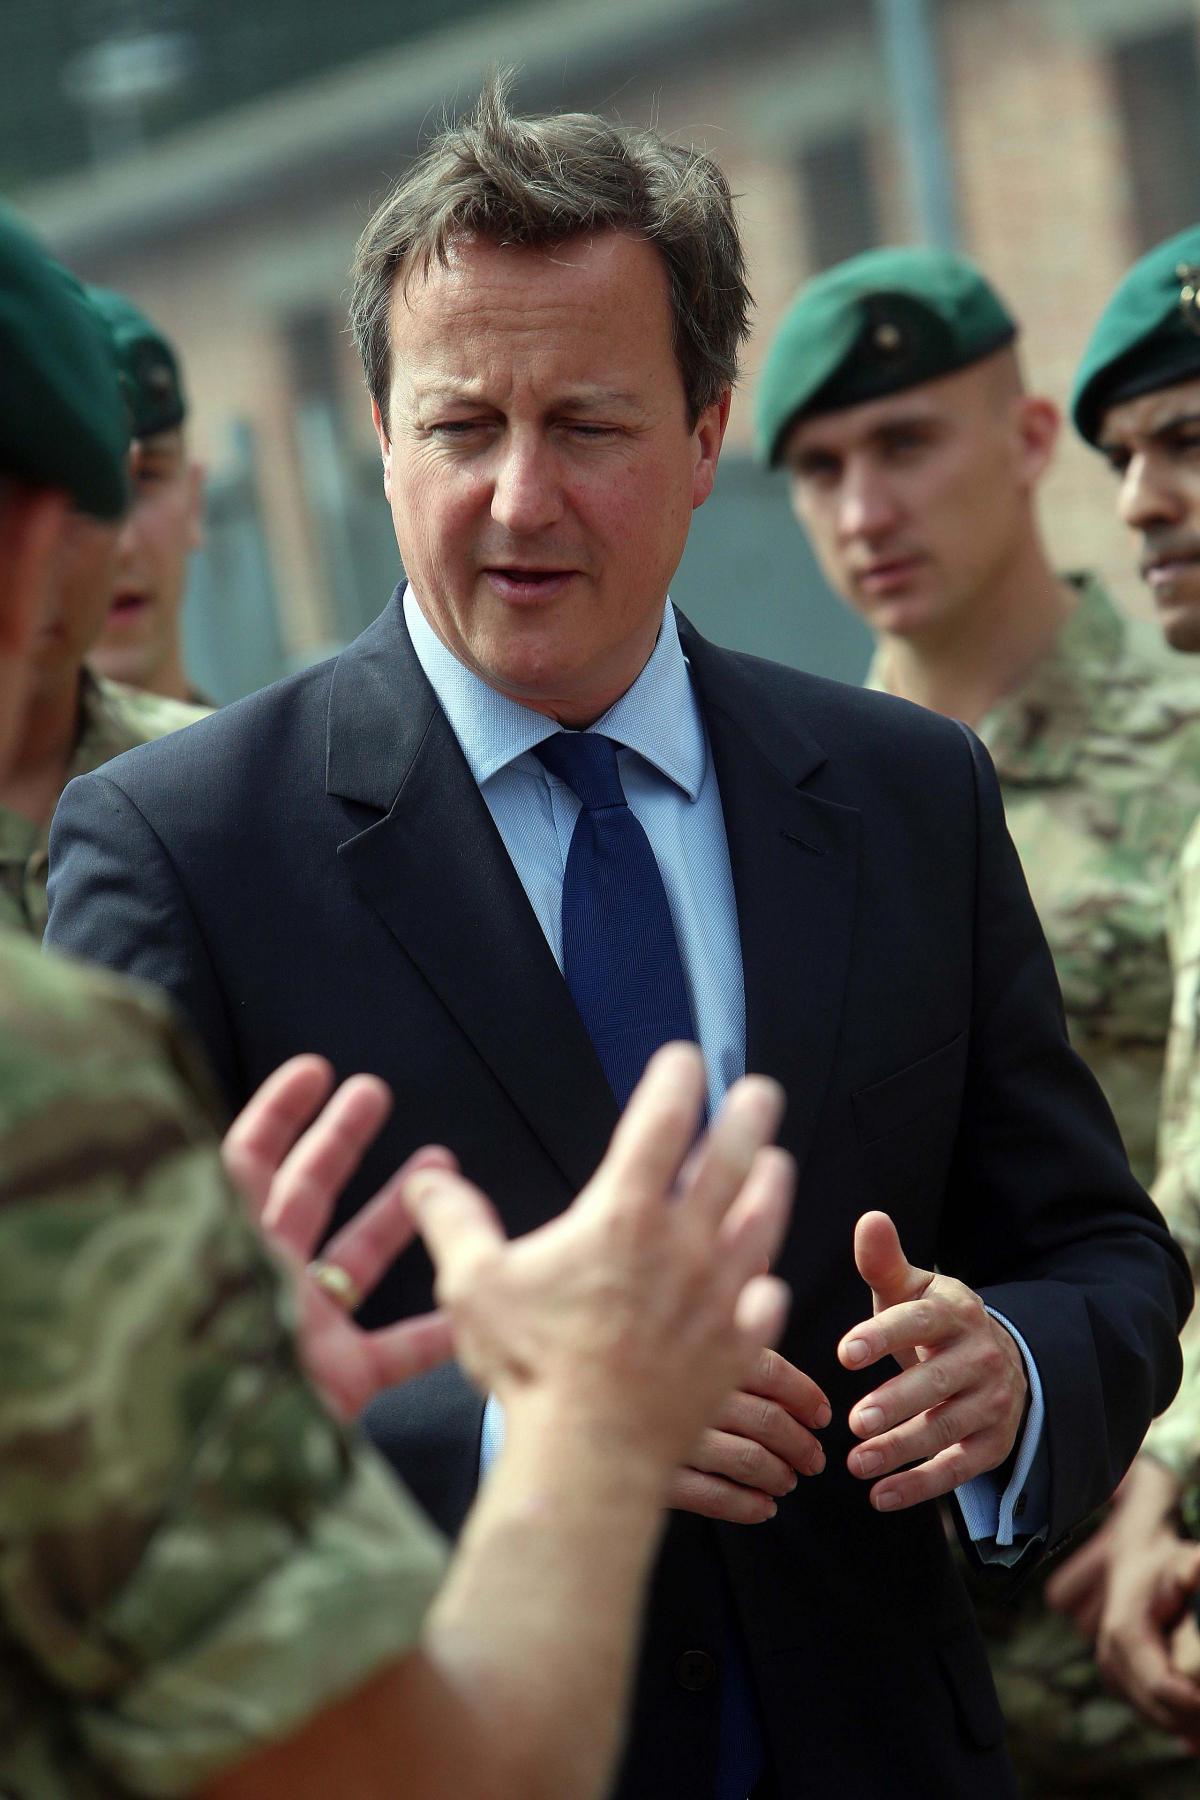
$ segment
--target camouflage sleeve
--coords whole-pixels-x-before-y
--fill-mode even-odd
[[[0,1793],[181,1795],[267,1739],[280,1736],[412,1644],[443,1565],[442,1543],[372,1455],[332,1420],[297,1367],[283,1282],[222,1179],[211,1127],[182,1073],[177,1042],[163,1014],[132,993],[40,958],[17,969],[5,945],[0,970],[0,1449]]]
[[[1170,1227],[1186,1253],[1194,1278],[1200,1283],[1200,828],[1196,826],[1189,837],[1181,857],[1169,917],[1174,983],[1159,1139],[1159,1173],[1152,1192]],[[1151,1427],[1143,1448],[1190,1485],[1200,1488],[1200,1323],[1194,1313],[1183,1335],[1184,1370],[1181,1388],[1171,1406]]]

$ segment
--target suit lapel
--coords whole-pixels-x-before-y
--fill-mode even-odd
[[[860,813],[801,788],[826,760],[822,748],[772,701],[752,663],[708,644],[681,620],[681,635],[704,711],[720,791],[738,911],[746,1001],[747,1071],[770,1073],[786,1086],[789,1104],[783,1139],[802,1165],[816,1125],[840,1034],[857,884]]]
[[[331,689],[327,751],[327,791],[364,808],[362,829],[338,845],[338,855],[366,901],[376,911],[534,1131],[573,1191],[587,1182],[603,1152],[617,1116],[615,1102],[552,954],[455,737],[418,663],[404,624],[398,589],[385,613],[339,660]]]

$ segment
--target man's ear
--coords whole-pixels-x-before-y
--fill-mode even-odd
[[[372,399],[371,407],[372,421],[380,447],[383,469],[385,494],[390,503],[391,495],[392,447],[386,424],[377,401]]]
[[[692,510],[702,505],[712,493],[721,448],[730,413],[732,390],[727,388],[716,401],[700,413],[693,434],[697,452],[693,482]]]
[[[1029,492],[1036,487],[1052,461],[1061,428],[1061,415],[1055,403],[1045,396],[1024,394],[1016,401],[1014,419],[1016,434],[1018,479]]]

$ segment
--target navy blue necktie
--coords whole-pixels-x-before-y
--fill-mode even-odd
[[[672,1039],[696,1039],[683,969],[661,875],[643,827],[628,806],[620,778],[614,741],[600,734],[562,732],[537,745],[535,753],[546,767],[576,794],[581,804],[566,862],[562,899],[563,975],[618,1103],[623,1108],[655,1050]]]
[[[535,752],[546,768],[572,790],[582,803],[565,864],[562,903],[563,974],[618,1103],[623,1108],[654,1050],[675,1039],[696,1040],[681,959],[660,871],[642,825],[628,806],[619,774],[615,742],[599,733],[562,732],[536,745]],[[716,1800],[746,1800],[764,1767],[763,1739],[747,1663],[727,1599]]]

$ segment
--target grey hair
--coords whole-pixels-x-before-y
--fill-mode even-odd
[[[612,230],[642,236],[657,248],[668,276],[674,346],[691,424],[737,380],[739,350],[748,333],[751,301],[729,183],[707,154],[670,144],[653,132],[614,124],[596,114],[568,113],[537,118],[516,117],[508,107],[510,73],[488,78],[472,116],[444,126],[370,218],[359,242],[352,269],[350,323],[372,397],[386,418],[391,376],[390,307],[395,281],[427,274],[434,261],[447,265],[452,245],[466,237],[532,249],[555,245],[580,234]]]

